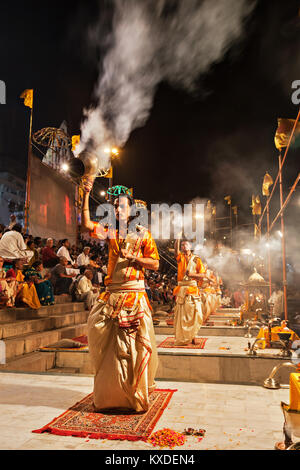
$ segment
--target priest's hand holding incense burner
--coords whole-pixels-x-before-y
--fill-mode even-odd
[[[133,255],[126,249],[121,249],[121,256],[130,261],[131,265],[137,269],[142,269],[140,268],[148,269],[156,271],[159,267],[159,261],[151,258],[137,257]]]
[[[206,273],[197,273],[195,272],[187,271],[187,273],[186,273],[188,277],[197,281],[202,280],[204,280],[206,277]]]

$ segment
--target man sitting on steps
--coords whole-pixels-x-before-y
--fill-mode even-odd
[[[79,278],[78,283],[76,289],[76,299],[79,301],[84,301],[86,305],[86,309],[89,310],[93,307],[99,295],[99,290],[93,287],[92,283],[93,275],[93,271],[90,269],[85,269],[84,274]]]

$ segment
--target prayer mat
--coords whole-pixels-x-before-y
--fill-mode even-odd
[[[47,432],[58,435],[73,436],[94,439],[127,440],[133,441],[144,440],[148,438],[176,390],[164,389],[156,389],[149,396],[150,404],[148,411],[143,413],[131,411],[117,410],[106,410],[102,412],[94,412],[93,401],[93,393],[89,395],[77,403],[51,422],[40,429],[32,431],[34,433],[40,433]]]
[[[195,345],[191,343],[187,345],[175,345],[175,337],[168,337],[160,344],[156,347],[169,348],[178,348],[197,349],[204,349],[205,345],[206,342],[208,338],[196,338],[196,343]]]

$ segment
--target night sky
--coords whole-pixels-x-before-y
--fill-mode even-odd
[[[135,197],[152,202],[173,202],[186,203],[195,197],[209,198],[219,203],[221,212],[226,209],[223,198],[228,194],[232,195],[233,204],[239,206],[245,220],[251,217],[250,205],[252,193],[261,194],[261,182],[266,171],[276,178],[278,161],[274,138],[278,117],[296,118],[298,109],[291,101],[291,82],[300,78],[299,40],[300,29],[296,35],[282,33],[285,24],[297,18],[299,1],[260,0],[248,22],[245,37],[226,54],[222,62],[213,66],[208,74],[199,78],[198,90],[192,95],[161,82],[157,89],[150,117],[144,127],[134,130],[122,151],[120,160],[115,164],[114,183],[133,187]],[[90,105],[93,87],[97,77],[96,59],[106,51],[89,50],[85,39],[87,26],[94,20],[99,1],[20,1],[15,3],[4,0],[1,4],[0,31],[1,38],[0,59],[0,79],[7,83],[7,105],[1,107],[1,125],[6,129],[0,140],[0,154],[10,156],[13,166],[17,161],[22,171],[26,168],[27,150],[26,135],[30,108],[25,108],[19,96],[25,88],[35,88],[33,131],[50,126],[57,127],[66,119],[70,135],[79,133],[83,107]],[[299,170],[299,150],[290,151],[284,175],[286,190],[294,181]],[[111,15],[108,6],[112,2],[102,1],[104,27],[109,31]]]

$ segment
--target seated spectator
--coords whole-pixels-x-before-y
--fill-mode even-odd
[[[42,249],[42,262],[44,267],[47,268],[54,268],[59,262],[59,258],[55,252],[53,248],[53,239],[51,238],[47,238],[46,246]]]
[[[64,256],[60,256],[59,262],[51,271],[51,276],[50,280],[54,288],[54,294],[56,295],[69,294],[69,289],[73,278],[77,275],[74,273],[68,276],[66,269],[67,264],[68,266],[68,260]]]
[[[76,299],[79,301],[84,301],[88,310],[90,310],[95,303],[99,294],[98,289],[94,288],[92,284],[93,275],[93,271],[90,269],[85,269],[84,274],[80,278],[77,285],[76,290]]]
[[[69,265],[73,265],[73,267],[76,267],[75,261],[71,258],[70,251],[69,253],[70,244],[68,239],[63,239],[62,242],[62,246],[58,249],[57,254],[58,257],[63,257],[67,259]]]
[[[5,260],[9,261],[13,261],[17,259],[24,259],[29,261],[33,254],[28,250],[23,238],[22,233],[22,226],[19,224],[15,224],[12,230],[5,232],[0,240],[0,254]]]
[[[42,262],[44,267],[47,268],[51,268],[55,266],[59,263],[59,258],[56,254],[53,248],[53,240],[52,238],[48,238],[46,242],[46,246],[43,248],[41,252],[42,256]]]
[[[7,271],[6,277],[11,279],[15,281],[15,304],[18,306],[22,306],[25,304],[31,308],[36,309],[41,307],[33,281],[33,280],[28,277],[26,278],[22,272],[23,266],[23,262],[20,260],[15,260],[13,263],[13,267]]]
[[[1,291],[0,293],[1,299],[0,303],[5,306],[8,307],[13,307],[15,302],[15,282],[7,277],[7,275],[4,269],[3,268],[4,260],[1,256],[0,259],[0,287]]]
[[[24,272],[26,280],[26,276],[27,277],[32,279],[34,283],[38,297],[40,302],[42,306],[50,305],[54,305],[54,296],[53,287],[49,279],[51,276],[51,274],[47,274],[43,277],[42,273],[43,271],[43,265],[41,261],[36,261],[33,265]]]
[[[35,248],[35,253],[36,261],[41,259],[42,241],[41,237],[36,237],[34,238]]]
[[[28,264],[30,265],[34,262],[36,261],[35,258],[35,244],[33,240],[28,240],[27,243],[27,249],[31,252],[31,256],[30,260]]]
[[[97,254],[91,255],[89,265],[94,268],[97,269],[101,268],[102,266],[101,260]]]
[[[90,254],[90,248],[89,246],[85,246],[82,253],[77,257],[77,263],[78,267],[84,266],[88,266],[90,263],[89,252]]]

